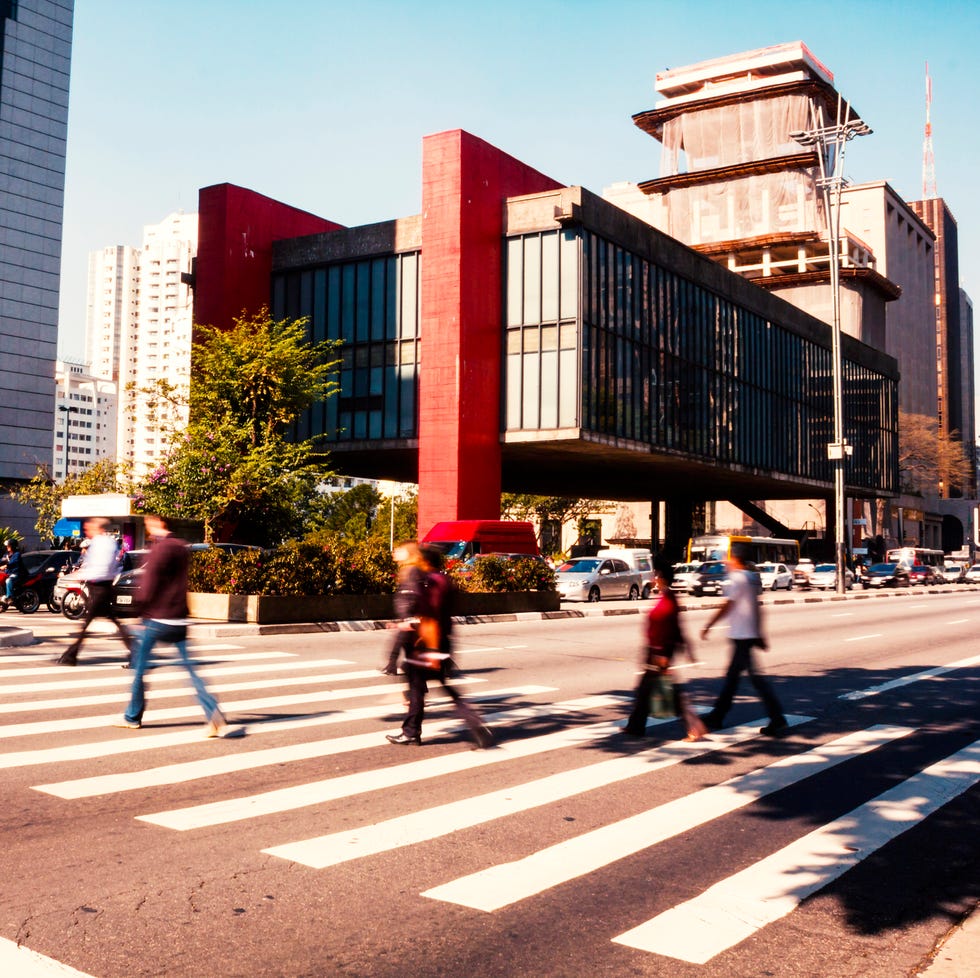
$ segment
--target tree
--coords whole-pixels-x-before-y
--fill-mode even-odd
[[[950,434],[944,431],[936,418],[925,415],[899,412],[899,465],[901,485],[904,491],[927,495],[948,495],[950,491],[970,485],[972,481],[972,464],[957,432]]]
[[[555,520],[562,529],[570,521],[583,519],[596,511],[609,508],[609,502],[570,497],[548,496],[525,494],[504,493],[501,497],[501,508],[506,518],[517,520],[536,520],[540,523],[545,520]]]
[[[54,526],[61,515],[61,503],[66,496],[96,494],[110,492],[128,493],[131,488],[129,466],[109,459],[101,459],[80,473],[70,474],[60,483],[55,483],[46,468],[38,466],[34,476],[29,482],[10,493],[15,500],[34,509],[37,514],[35,528],[42,540],[52,539]]]
[[[168,456],[140,487],[136,502],[137,509],[203,522],[206,540],[232,536],[260,544],[276,543],[300,528],[305,514],[314,508],[319,484],[330,475],[327,456],[318,446],[320,436],[292,441],[289,436],[304,411],[338,391],[336,341],[308,342],[306,319],[274,320],[266,308],[251,318],[239,317],[230,331],[200,326],[192,352],[193,371],[190,392],[190,421],[185,431],[176,433]]]

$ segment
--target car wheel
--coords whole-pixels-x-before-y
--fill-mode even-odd
[[[651,589],[648,583],[646,586],[645,584],[641,593],[641,598],[644,600],[648,600],[651,594]]]
[[[588,601],[591,603],[598,603],[601,599],[601,595],[600,591],[598,587],[593,586],[590,590],[588,596]]]
[[[38,592],[32,588],[27,588],[18,595],[15,602],[19,610],[25,614],[32,614],[36,612],[40,604],[40,598]]]
[[[632,601],[638,600],[639,596],[639,588],[635,584],[630,586],[628,597],[629,600]]]
[[[787,584],[786,586],[786,590],[789,591],[793,589],[793,583],[794,583],[792,579],[790,579]]]

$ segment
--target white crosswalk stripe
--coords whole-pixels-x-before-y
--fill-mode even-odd
[[[607,865],[733,811],[909,733],[908,727],[873,727],[778,761],[751,773],[689,795],[557,845],[539,851],[519,861],[504,863],[425,892],[421,895],[486,911],[496,910]]]
[[[267,853],[317,868],[435,838],[472,826],[613,784],[725,748],[757,736],[761,719],[711,738],[695,742],[682,741],[641,751],[491,793],[419,812],[373,826],[262,850]],[[611,724],[600,724],[591,731],[597,736],[609,736]],[[786,717],[791,725],[807,721],[809,717]],[[562,742],[560,735],[549,735],[558,743]]]
[[[701,965],[794,909],[805,898],[827,885],[872,853],[980,781],[980,740],[927,768],[846,815],[827,824],[741,872],[723,880],[698,896],[613,939],[616,943]]]

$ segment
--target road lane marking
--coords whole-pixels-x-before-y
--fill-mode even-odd
[[[915,673],[871,687],[842,694],[838,698],[842,700],[854,701],[874,696],[886,691],[945,674],[957,669],[969,667],[980,663],[980,656],[975,656],[970,658],[954,662],[946,666],[934,668]]]
[[[423,892],[421,896],[489,912],[495,911],[587,874],[747,806],[763,798],[911,733],[911,728],[881,725],[851,734],[801,753],[781,759],[766,767],[685,796],[508,863],[502,863]]]
[[[836,618],[843,617],[849,617],[855,614],[852,612],[844,612],[832,614],[828,617]]]
[[[221,709],[233,722],[247,722],[247,718],[237,721],[233,714],[237,712],[245,713],[306,704],[329,702],[346,699],[384,696],[398,692],[400,688],[389,683],[365,687],[323,691],[311,691],[275,697],[265,697],[221,703]],[[0,725],[0,739],[85,729],[109,727],[119,720],[125,706],[124,697],[120,701],[120,710],[114,714]],[[152,709],[152,693],[147,715],[155,723],[161,721],[201,717],[201,709],[199,705],[161,710]],[[486,683],[486,679],[464,677],[452,680],[454,686]]]
[[[258,679],[234,683],[208,684],[209,690],[214,694],[241,691],[280,688],[294,686],[346,681],[358,681],[378,677],[378,670],[374,668],[360,671],[320,673],[308,675]],[[62,697],[57,699],[25,701],[0,705],[0,715],[22,712],[35,712],[39,710],[70,709],[77,706],[89,706],[119,703],[126,697],[123,692],[77,697]],[[153,699],[176,698],[188,695],[186,671],[162,676],[153,676]],[[184,681],[184,687],[161,689],[157,682],[160,678],[168,682]],[[131,674],[128,685],[132,684]],[[4,727],[0,724],[0,733]]]
[[[287,662],[278,661],[259,664],[216,666],[195,662],[196,671],[204,678],[256,674],[274,671],[292,671],[354,665],[350,660],[339,659],[305,660],[292,659]],[[0,686],[0,695],[30,694],[52,692],[60,690],[79,691],[90,688],[103,689],[109,686],[132,686],[133,672],[120,670],[117,663],[110,675],[73,681],[69,679],[4,686]],[[146,679],[154,684],[180,681],[186,678],[186,672],[178,661],[169,661],[155,666],[146,672]],[[0,712],[7,711],[5,705],[0,704]],[[173,666],[177,668],[164,668],[160,666]],[[12,706],[11,711],[20,707]]]
[[[441,837],[450,833],[617,783],[758,737],[760,718],[697,742],[677,741],[589,765],[539,779],[360,828],[269,848],[262,852],[319,869],[350,860]],[[810,717],[786,717],[791,726],[807,721]],[[575,746],[561,741],[554,735],[546,735],[541,742],[553,737],[558,746]]]
[[[261,750],[248,751],[120,774],[97,776],[37,786],[33,790],[69,799],[102,795],[187,781],[266,766],[375,748],[386,744],[380,732],[320,740]],[[485,714],[481,717],[486,723],[505,722],[556,717],[570,711],[618,706],[623,698],[612,696],[598,696],[559,703],[542,704]],[[426,724],[427,737],[465,728],[457,718]]]
[[[966,623],[970,621],[970,619],[959,619],[948,622],[948,624],[953,625],[957,624]]]
[[[144,727],[140,733],[127,733],[116,739],[6,753],[0,754],[0,769],[16,768],[51,763],[71,763],[82,760],[170,747],[190,743],[203,744],[199,729],[156,734],[152,733],[153,727]],[[390,700],[385,704],[344,710],[327,714],[302,717],[264,717],[260,720],[245,719],[250,739],[261,734],[367,719],[397,718],[402,715],[403,705]],[[468,694],[467,699],[471,702],[491,702],[509,697],[526,696],[555,692],[555,687],[537,686],[520,686],[479,694]],[[452,704],[450,697],[437,697],[427,702],[427,709],[438,710]]]
[[[874,633],[865,635],[856,636],[844,639],[845,642],[861,641],[874,638],[881,637],[881,633]]]
[[[5,938],[0,938],[0,973],[13,978],[93,978],[87,974]]]
[[[476,653],[482,653],[498,651],[509,651],[527,649],[529,646],[525,644],[473,647],[470,648],[454,643],[453,650],[453,655]]]
[[[76,667],[61,667],[56,665],[56,660],[48,660],[45,665],[16,669],[0,670],[0,680],[41,676],[59,676],[70,675],[74,677],[76,686],[91,682],[103,682],[104,676],[91,681],[77,678],[97,672],[102,674],[110,672],[115,675],[120,666],[119,661],[87,665],[83,659]],[[279,651],[256,653],[240,653],[233,655],[209,656],[207,660],[197,663],[203,667],[206,663],[295,658],[295,654]],[[158,667],[180,663],[178,658],[174,657],[153,656]],[[9,691],[16,691],[20,688],[15,684],[11,684]],[[16,661],[24,662],[23,656]],[[4,686],[0,692],[8,691]],[[36,655],[31,661],[37,661]]]
[[[874,852],[980,782],[980,740],[930,766],[849,813],[825,825],[743,871],[725,879],[693,898],[612,939],[618,944],[696,964],[704,964],[723,951],[737,945],[768,924],[792,912],[802,900],[828,885]]]

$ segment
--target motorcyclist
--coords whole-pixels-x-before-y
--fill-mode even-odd
[[[0,601],[3,612],[7,609],[13,600],[15,588],[22,569],[22,559],[17,541],[11,538],[5,541],[5,555],[1,562],[6,568],[5,595]]]

